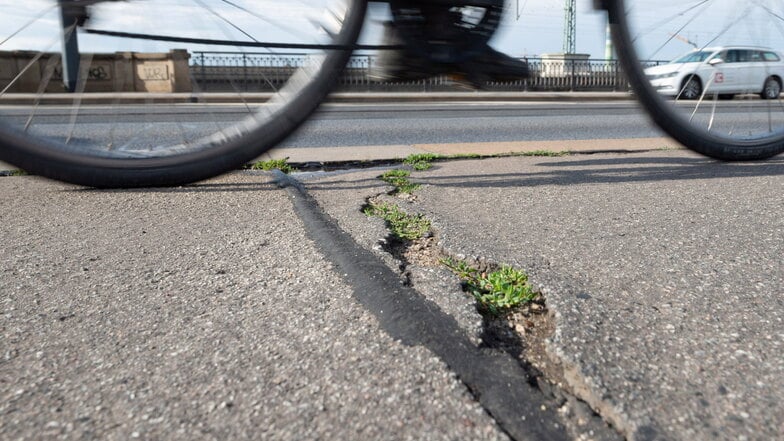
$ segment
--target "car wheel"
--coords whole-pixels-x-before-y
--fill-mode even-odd
[[[781,93],[782,89],[781,84],[777,78],[773,77],[769,77],[764,83],[764,87],[760,95],[764,99],[778,99]]]
[[[702,85],[700,79],[695,75],[691,75],[685,79],[682,85],[680,95],[679,93],[679,98],[683,99],[692,100],[699,98],[702,94]]]

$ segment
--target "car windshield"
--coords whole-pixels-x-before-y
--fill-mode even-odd
[[[706,60],[714,51],[696,51],[685,55],[677,59],[672,61],[671,63],[687,63],[702,62]]]

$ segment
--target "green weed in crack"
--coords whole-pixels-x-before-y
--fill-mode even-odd
[[[527,275],[523,272],[507,266],[488,273],[473,267],[463,260],[441,257],[446,255],[444,250],[438,249],[430,221],[422,215],[410,215],[394,204],[379,202],[378,197],[369,199],[362,211],[367,215],[385,219],[392,238],[384,249],[402,262],[399,269],[413,286],[408,265],[435,266],[439,263],[447,267],[463,282],[464,289],[476,299],[482,318],[481,346],[506,352],[516,359],[527,373],[531,386],[541,389],[555,407],[569,410],[565,417],[575,427],[587,426],[592,432],[595,428],[611,432],[598,414],[591,414],[591,408],[559,387],[566,383],[560,364],[551,362],[545,347],[545,339],[554,332],[554,325],[546,311],[543,297],[530,286]],[[390,180],[407,178],[410,173],[404,170],[393,170],[384,175]],[[574,429],[579,433],[587,432],[582,429]]]
[[[445,157],[437,154],[429,153],[422,153],[418,154],[412,154],[407,157],[403,161],[403,163],[412,167],[414,170],[421,171],[429,170],[432,166],[432,162],[436,160],[442,159]]]
[[[456,261],[450,258],[444,258],[440,262],[449,269],[461,279],[465,285],[466,290],[476,299],[482,309],[496,316],[500,315],[516,307],[527,304],[535,300],[539,296],[529,284],[527,275],[523,272],[508,266],[503,266],[497,270],[486,274],[469,266],[465,261]]]
[[[512,154],[512,156],[541,157],[555,157],[568,156],[570,153],[567,151],[561,151],[539,150],[532,151],[516,153]]]
[[[421,185],[409,181],[410,172],[402,169],[394,169],[386,172],[379,177],[379,179],[395,187],[393,194],[410,194],[421,187]]]
[[[392,236],[400,240],[407,240],[412,241],[424,237],[430,233],[431,227],[430,221],[421,215],[414,215],[406,213],[400,209],[397,205],[381,202],[381,203],[372,201],[364,208],[363,212],[368,216],[381,218],[385,220],[389,228]]]
[[[258,161],[248,166],[249,169],[254,170],[261,170],[268,171],[272,170],[277,169],[286,174],[289,174],[298,170],[288,163],[288,158],[283,159],[278,159],[263,161]]]

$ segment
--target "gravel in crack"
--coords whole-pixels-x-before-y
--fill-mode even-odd
[[[433,235],[412,241],[407,244],[402,244],[398,245],[402,248],[402,255],[406,262],[422,266],[435,267],[440,265],[441,254],[435,246],[437,240]]]

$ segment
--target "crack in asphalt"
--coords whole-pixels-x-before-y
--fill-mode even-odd
[[[476,347],[454,319],[436,305],[405,284],[401,277],[370,251],[357,244],[351,235],[341,229],[334,220],[324,212],[298,181],[280,172],[275,172],[276,184],[288,191],[296,212],[303,222],[310,237],[353,289],[356,300],[377,318],[382,329],[395,339],[412,346],[421,345],[435,354],[457,375],[483,407],[509,436],[516,440],[569,440],[565,427],[559,422],[557,411],[530,382],[529,375],[508,353]]]
[[[568,433],[573,439],[600,441],[619,441],[627,438],[602,417],[602,413],[574,393],[566,384],[577,384],[573,372],[567,371],[563,359],[559,357],[553,358],[544,349],[546,335],[554,331],[554,318],[550,316],[542,302],[543,309],[538,312],[527,311],[525,322],[531,323],[532,332],[526,332],[526,339],[522,337],[515,328],[520,325],[507,316],[495,316],[481,313],[482,326],[480,347],[506,352],[519,363],[528,375],[530,385],[542,394],[548,405],[557,408],[561,423],[565,425]],[[406,285],[418,290],[412,279],[412,268],[437,267],[442,259],[464,260],[465,256],[451,252],[438,241],[438,230],[432,225],[430,233],[421,239],[409,240],[398,238],[390,232],[383,242],[382,249],[400,263],[400,276],[404,278]],[[482,272],[493,272],[505,264],[484,258],[470,259],[469,265]],[[379,202],[383,196],[394,197],[396,189],[367,197],[365,207],[373,201]],[[538,358],[541,363],[543,358],[549,360],[543,365],[533,360]],[[416,199],[412,194],[405,199],[412,201]],[[566,374],[571,374],[572,381],[566,381]],[[462,294],[470,296],[463,285]],[[599,406],[598,409],[606,410],[606,406]]]

